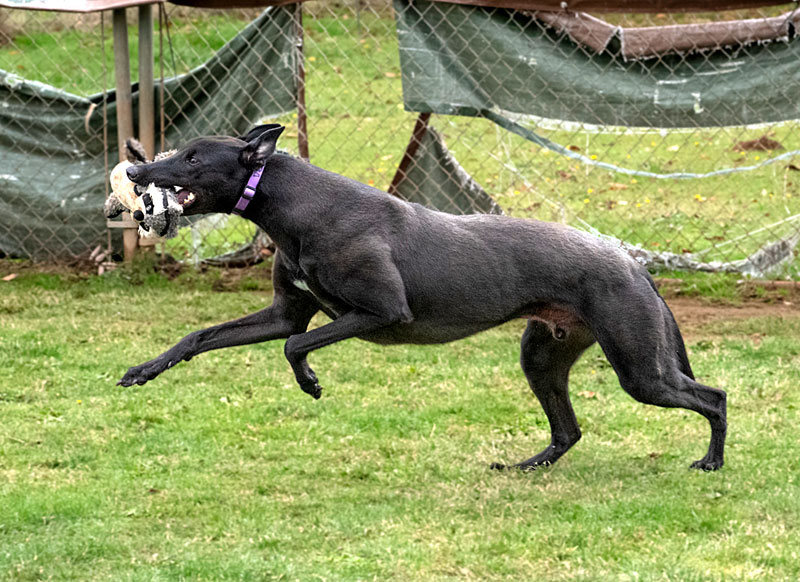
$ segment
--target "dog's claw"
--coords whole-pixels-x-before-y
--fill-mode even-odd
[[[722,462],[710,461],[705,459],[701,459],[692,463],[689,468],[692,469],[696,469],[708,472],[719,470],[722,466]]]
[[[315,399],[320,399],[322,391],[322,387],[315,381],[301,382],[300,385],[301,389],[306,393],[310,395]]]

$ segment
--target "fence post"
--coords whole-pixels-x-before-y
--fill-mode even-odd
[[[298,148],[299,156],[305,160],[309,160],[309,148],[307,124],[307,115],[305,97],[305,77],[304,44],[304,34],[302,18],[302,2],[296,2],[295,7],[296,49],[297,66],[296,70],[297,78],[297,98],[298,120]]]
[[[431,114],[430,112],[422,112],[418,117],[413,128],[411,138],[387,192],[391,195],[398,196],[397,191],[398,186],[408,173],[409,168],[427,130]]]
[[[151,4],[139,6],[139,25],[138,29],[139,39],[139,140],[144,148],[149,160],[155,155],[155,140],[154,125],[155,121],[154,98],[154,67],[153,44],[153,8]]]
[[[116,96],[117,135],[119,160],[123,162],[126,158],[125,149],[125,140],[133,135],[133,125],[132,102],[128,39],[126,10],[123,8],[113,9],[113,29]],[[126,226],[123,230],[123,240],[124,258],[126,262],[133,260],[138,243],[138,230],[127,211],[123,216],[123,221],[133,223],[130,227]]]

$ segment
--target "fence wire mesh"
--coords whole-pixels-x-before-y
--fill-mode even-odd
[[[434,113],[426,123],[435,128],[458,166],[488,193],[507,214],[562,222],[608,235],[660,256],[666,266],[704,268],[749,257],[772,242],[783,240],[789,256],[767,275],[800,279],[800,261],[792,244],[800,234],[800,168],[798,119],[776,111],[767,122],[739,125],[728,123],[747,103],[739,103],[716,123],[657,128],[531,114],[494,108],[515,124],[516,133],[484,117]],[[419,159],[403,160],[419,114],[406,109],[395,9],[390,0],[355,0],[339,2],[307,1],[302,6],[302,54],[293,51],[286,59],[303,58],[310,162],[388,191],[399,165],[409,175]],[[110,17],[1,9],[0,14],[0,69],[86,98],[114,86]],[[14,194],[14,213],[19,215],[10,234],[38,251],[32,255],[49,260],[86,254],[99,243],[96,226],[106,224],[99,210],[70,215],[69,230],[46,231],[46,226],[62,220],[58,204],[42,205],[24,200],[26,187],[14,178],[25,174],[26,155],[18,154],[0,159],[0,191],[4,204]],[[163,68],[166,77],[185,74],[206,62],[263,12],[259,10],[204,10],[166,5],[164,26],[156,22],[156,74]],[[165,117],[165,149],[177,147],[211,123],[226,133],[238,131],[242,117],[252,124],[269,120],[287,125],[280,146],[297,155],[298,111],[275,115],[264,102],[247,103],[247,97],[211,103],[215,83],[224,83],[229,71],[219,66],[212,78],[182,97],[184,106]],[[178,237],[163,244],[160,251],[190,262],[229,253],[254,240],[255,227],[237,217],[209,216],[182,228]],[[698,68],[721,49],[732,60],[744,61],[774,43],[794,44],[794,26],[771,42],[752,39],[715,48],[697,46],[649,55],[604,60],[608,76],[623,63],[631,67]],[[780,7],[709,14],[596,15],[613,27],[627,29],[746,20],[755,28],[762,27],[787,11]],[[485,8],[489,18],[507,21],[521,31],[541,33],[566,60],[593,60],[599,51],[544,15]],[[51,155],[74,162],[103,159],[103,133],[94,126],[81,142]],[[584,85],[551,85],[538,96],[565,108],[577,99],[592,103],[593,95]],[[758,104],[762,111],[783,99],[795,84],[776,79]],[[486,46],[478,38],[462,38],[459,45],[466,51],[481,49],[480,61],[495,62],[485,51],[514,51],[502,42]],[[515,94],[513,72],[494,66],[492,83]],[[63,175],[39,176],[56,202],[65,187]],[[10,151],[24,152],[28,144],[13,143],[21,128],[7,131],[5,119],[2,140]],[[453,6],[441,3],[425,4],[434,21],[441,20]],[[722,169],[732,171],[690,180],[664,177],[676,173],[708,174]],[[137,51],[134,11],[129,10],[132,64]],[[283,27],[292,45],[300,43],[296,27]],[[9,94],[14,106],[24,107],[26,97]],[[413,197],[425,203],[428,193],[424,187]],[[284,90],[294,90],[296,79],[286,78]],[[445,34],[464,34],[463,29],[452,27]],[[76,105],[75,113],[85,117],[84,105]],[[444,34],[442,27],[432,29],[430,35]],[[252,75],[259,76],[257,58]],[[682,35],[684,43],[695,37]]]

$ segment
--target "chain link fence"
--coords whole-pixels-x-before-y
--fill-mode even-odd
[[[306,134],[311,163],[414,200],[458,212],[487,211],[485,194],[506,214],[562,222],[617,238],[655,267],[731,270],[771,277],[800,278],[796,246],[800,233],[800,141],[797,91],[800,61],[790,58],[800,42],[795,37],[796,5],[706,14],[603,15],[570,22],[547,14],[416,1],[354,0],[338,2],[313,1],[266,10],[208,10],[166,4],[156,24],[156,73],[164,75],[163,149],[174,148],[211,126],[230,134],[267,119],[287,125],[279,146],[297,155]],[[0,166],[0,201],[10,209],[1,225],[0,252],[52,260],[85,255],[108,238],[100,208],[106,190],[102,179],[74,169],[98,163],[115,140],[112,120],[103,123],[102,91],[113,86],[110,17],[0,9],[0,70],[6,71],[2,109],[16,112],[3,118]],[[182,227],[178,237],[159,245],[159,252],[194,263],[232,252],[258,239],[253,226],[236,217],[209,216]],[[73,114],[80,121],[73,132],[53,131],[40,138],[62,143],[49,149],[32,142],[27,118],[16,113],[35,106],[49,115]],[[260,17],[264,26],[237,54],[250,56],[244,67],[209,61]],[[299,65],[303,64],[305,107],[277,107],[267,96],[297,92]],[[34,183],[47,196],[30,198],[30,160],[33,153],[61,171],[37,172]],[[12,91],[23,80],[47,84],[77,99],[57,100],[36,86],[29,93]],[[262,61],[264,43],[283,56],[282,69]],[[195,72],[194,83],[170,85],[169,79]],[[136,55],[135,22],[131,22],[131,52]],[[707,83],[700,92],[691,90],[691,83]],[[261,91],[237,91],[259,83]],[[195,75],[205,62],[207,75]],[[93,183],[90,194],[78,188]]]

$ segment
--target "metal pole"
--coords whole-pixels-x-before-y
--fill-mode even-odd
[[[120,162],[125,160],[125,140],[133,135],[133,125],[132,102],[126,13],[124,9],[113,9],[114,62],[115,62],[116,105],[118,149]],[[123,221],[130,221],[133,225],[123,229],[123,240],[124,258],[126,262],[134,259],[138,242],[138,232],[128,213],[123,213]]]

